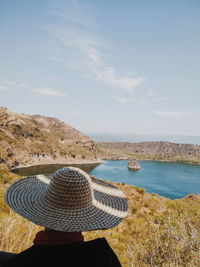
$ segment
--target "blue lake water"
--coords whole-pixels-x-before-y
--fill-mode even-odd
[[[132,171],[127,168],[128,160],[123,160],[115,161],[109,160],[104,163],[97,166],[90,172],[91,175],[95,175],[99,178],[117,182],[125,182],[125,183],[144,188],[148,193],[153,193],[173,199],[178,198],[182,198],[188,194],[193,193],[200,194],[200,165],[195,165],[183,163],[168,162],[148,161],[138,161],[141,167],[141,169],[137,171]]]
[[[98,178],[108,180],[116,182],[122,182],[143,188],[150,193],[155,193],[159,195],[167,197],[172,199],[181,198],[191,193],[200,194],[200,165],[189,164],[183,163],[167,162],[151,161],[138,161],[141,167],[140,171],[132,171],[127,168],[128,162],[127,160],[108,160],[103,163],[98,165],[74,165],[86,171],[91,175],[94,175]],[[53,172],[57,169],[67,165],[39,165],[41,166],[36,166],[19,169],[16,169],[14,172],[22,176],[31,175],[39,173],[49,173]]]

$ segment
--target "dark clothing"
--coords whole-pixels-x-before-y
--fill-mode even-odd
[[[13,256],[4,262],[3,267],[66,267],[122,267],[117,257],[105,238],[99,238],[91,241],[74,243],[63,245],[34,245],[28,249],[20,253]]]
[[[0,266],[2,266],[3,262],[4,262],[11,257],[17,254],[13,253],[12,253],[0,251]]]

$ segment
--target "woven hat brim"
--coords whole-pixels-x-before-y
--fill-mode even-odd
[[[69,210],[63,207],[53,206],[46,201],[44,197],[44,193],[48,186],[48,180],[50,181],[52,175],[36,175],[23,178],[13,183],[8,189],[5,196],[6,203],[17,213],[28,220],[38,225],[52,229],[65,232],[77,232],[111,228],[119,224],[127,214],[128,206],[127,199],[121,191],[114,186],[99,179],[92,178],[92,184],[94,195],[94,203],[84,208]],[[43,179],[39,178],[43,177]]]

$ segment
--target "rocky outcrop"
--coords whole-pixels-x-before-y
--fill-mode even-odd
[[[18,114],[10,111],[6,108],[0,106],[0,162],[5,164],[9,167],[16,167],[22,165],[38,164],[53,161],[66,162],[64,161],[91,160],[98,159],[98,153],[93,140],[68,124],[62,122],[57,119],[38,115],[31,116],[23,114]]]
[[[178,144],[167,142],[163,142],[157,141],[159,142],[152,142],[130,143],[126,142],[112,143],[99,143],[98,146],[101,151],[103,157],[109,158],[116,157],[126,157],[130,159],[133,158],[145,160],[146,159],[158,160],[171,161],[178,161],[196,163],[200,163],[200,145],[184,144]]]
[[[141,168],[138,162],[134,160],[130,160],[128,163],[128,169],[133,170],[139,170]]]

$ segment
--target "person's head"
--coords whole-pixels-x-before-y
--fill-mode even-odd
[[[5,195],[5,201],[14,211],[23,217],[36,224],[49,229],[66,232],[78,232],[110,228],[119,224],[127,214],[128,206],[127,200],[123,192],[118,189],[110,183],[91,177],[86,173],[80,169],[72,167],[66,167],[56,171],[52,174],[48,175],[43,174],[31,176],[17,180],[9,187]]]

